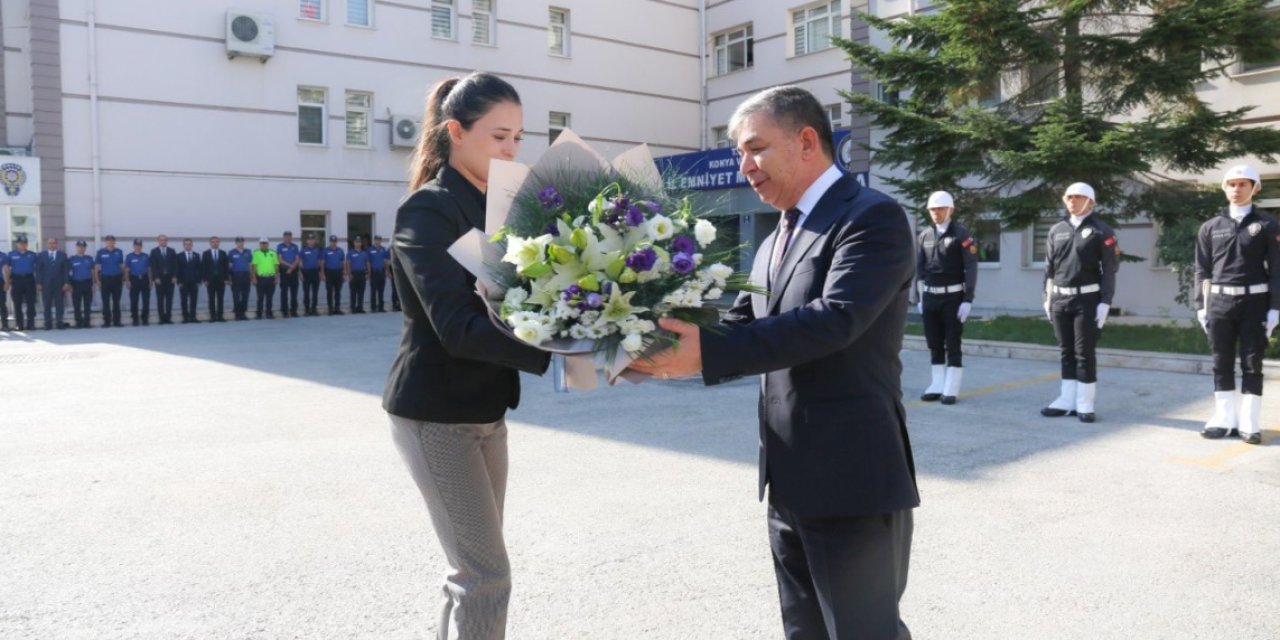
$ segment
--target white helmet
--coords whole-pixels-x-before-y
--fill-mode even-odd
[[[954,207],[954,201],[952,195],[945,191],[938,191],[931,194],[928,199],[927,209],[946,207]]]
[[[1067,197],[1075,195],[1084,196],[1096,203],[1095,193],[1093,188],[1087,184],[1082,182],[1078,182],[1070,185],[1064,194],[1063,199],[1065,203]]]
[[[1228,181],[1239,179],[1247,179],[1252,181],[1257,187],[1261,187],[1261,178],[1257,169],[1249,165],[1236,165],[1227,170],[1222,180],[1222,185],[1224,189]]]

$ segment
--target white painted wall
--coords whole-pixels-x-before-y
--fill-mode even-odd
[[[28,18],[29,0],[5,0],[0,3],[4,33],[4,73],[5,113],[0,114],[6,120],[6,140],[0,140],[0,146],[28,146],[31,141],[33,126],[31,115],[32,107],[31,71],[30,67]]]

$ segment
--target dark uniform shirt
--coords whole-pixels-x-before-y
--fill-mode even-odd
[[[940,287],[964,284],[964,302],[973,302],[976,284],[978,261],[978,246],[966,228],[952,220],[944,233],[939,234],[935,225],[930,224],[920,232],[918,239],[917,258],[917,280],[930,287]]]
[[[351,273],[362,273],[366,272],[367,266],[369,259],[369,255],[368,251],[361,249],[354,249],[346,256],[350,264]]]
[[[330,247],[326,247],[323,252],[324,260],[324,266],[326,270],[342,270],[346,257],[345,252],[340,248]]]
[[[250,267],[252,260],[252,252],[248,250],[235,248],[227,252],[231,263],[231,271],[235,273],[249,273]]]
[[[148,277],[149,255],[145,253],[129,253],[125,258],[125,263],[131,277]]]
[[[29,250],[24,252],[15,249],[8,254],[8,263],[11,275],[33,275],[37,254]]]
[[[282,268],[285,269],[292,267],[300,252],[297,244],[293,243],[278,243],[276,251]]]
[[[1280,309],[1280,223],[1266,214],[1257,213],[1256,208],[1238,222],[1230,217],[1229,210],[1207,221],[1200,227],[1196,247],[1196,285],[1195,299],[1197,308],[1204,308],[1204,283],[1237,286],[1268,284],[1272,309]]]
[[[69,265],[68,267],[70,280],[74,282],[84,282],[92,279],[92,271],[94,263],[94,258],[88,255],[81,255],[77,254],[69,257],[68,261]]]
[[[387,247],[381,247],[373,246],[368,249],[370,257],[370,263],[372,271],[380,271],[384,270],[386,261],[389,254]]]
[[[306,270],[314,270],[319,268],[322,252],[320,247],[315,247],[303,246],[300,250],[300,254],[302,258],[301,269]]]
[[[124,255],[122,250],[118,248],[112,250],[104,247],[98,250],[96,254],[96,262],[100,269],[100,274],[106,276],[111,276],[122,275],[122,268],[124,260]]]
[[[1091,213],[1075,228],[1065,218],[1050,229],[1046,242],[1045,282],[1062,287],[1079,287],[1096,284],[1100,286],[1100,302],[1111,306],[1114,294],[1116,275],[1118,269],[1120,249],[1114,231]]]

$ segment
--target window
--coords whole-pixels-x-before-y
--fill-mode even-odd
[[[827,104],[824,108],[830,125],[833,130],[839,129],[843,126],[842,107],[842,103]]]
[[[840,19],[840,2],[836,0],[818,5],[791,11],[793,37],[794,55],[803,55],[833,47],[831,38],[841,36]]]
[[[302,210],[300,216],[300,221],[301,239],[304,241],[309,238],[315,238],[318,246],[325,246],[327,243],[327,224],[329,211],[316,211]]]
[[[298,87],[298,142],[302,144],[325,145],[326,97],[327,92],[325,88]]]
[[[300,0],[299,9],[299,17],[303,19],[319,21],[325,20],[323,0]]]
[[[727,148],[733,146],[728,134],[728,126],[721,126],[712,128],[713,148]]]
[[[1037,221],[1030,230],[1031,244],[1028,254],[1028,266],[1043,264],[1046,258],[1046,244],[1051,227],[1061,220],[1058,218],[1044,218]]]
[[[877,98],[880,102],[896,107],[900,105],[901,101],[901,95],[899,89],[893,89],[883,83],[877,83]]]
[[[1051,101],[1059,97],[1061,92],[1058,63],[1054,62],[1031,64],[1024,72],[1025,92],[1026,101],[1030,103],[1039,103]],[[1056,37],[1050,34],[1044,34],[1056,48]]]
[[[473,44],[490,45],[495,45],[495,31],[494,0],[472,0]]]
[[[373,0],[347,0],[347,14],[346,23],[353,26],[372,27],[372,4]]]
[[[454,40],[454,0],[431,0],[431,21],[432,37]]]
[[[346,91],[346,144],[351,146],[370,147],[370,134],[372,115],[372,94],[363,92]]]
[[[713,37],[715,68],[715,75],[721,75],[754,66],[754,48],[753,29],[751,25],[747,25],[738,29],[718,34]]]
[[[1002,83],[1002,75],[997,73],[986,79],[978,88],[977,101],[979,106],[983,108],[992,108],[997,106],[1003,102]]]
[[[974,222],[973,235],[978,247],[978,255],[980,263],[1000,264],[1001,220],[993,218],[994,219],[980,219]]]
[[[11,240],[24,235],[28,240],[28,246],[38,252],[43,246],[43,239],[40,230],[40,210],[38,206],[14,205],[8,207],[8,214],[10,236]]]
[[[549,144],[553,144],[561,133],[570,126],[570,114],[562,112],[550,112],[549,119]]]
[[[557,8],[549,8],[548,40],[548,50],[551,55],[569,57],[569,39],[570,35],[569,10]]]

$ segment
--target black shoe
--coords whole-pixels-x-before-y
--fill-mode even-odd
[[[931,402],[938,401],[941,397],[941,393],[925,393],[920,396],[920,401]]]
[[[335,315],[345,315],[344,312],[339,309],[340,310],[336,310],[332,313]]]
[[[946,405],[954,405],[957,400],[957,396],[942,396],[940,400],[941,404]]]
[[[401,311],[402,309],[401,305],[397,304],[392,306],[393,311]]]
[[[9,325],[5,324],[4,325],[0,325],[0,331],[8,332],[12,331],[12,330]]]
[[[1202,437],[1208,439],[1221,439],[1225,437],[1234,437],[1238,435],[1238,429],[1229,429],[1221,427],[1206,427],[1201,432]]]
[[[1047,417],[1061,417],[1075,415],[1077,413],[1073,410],[1065,410],[1047,407],[1041,409],[1041,415]]]
[[[149,321],[147,320],[143,320],[142,323],[143,326],[149,326]]]
[[[262,319],[262,314],[261,312],[257,312],[255,315],[255,319]]]
[[[1096,415],[1093,413],[1079,413],[1078,416],[1080,422],[1085,423],[1094,423],[1096,420]]]
[[[273,312],[269,311],[266,314],[266,318],[269,319],[274,319],[275,317]]]
[[[131,320],[131,326],[140,326],[140,322],[137,318]]]
[[[1247,444],[1256,445],[1261,444],[1261,432],[1256,432],[1250,434],[1246,436],[1242,436],[1243,441]]]
[[[118,321],[115,321],[113,326],[118,328],[122,328],[123,326],[122,322],[117,320]]]

